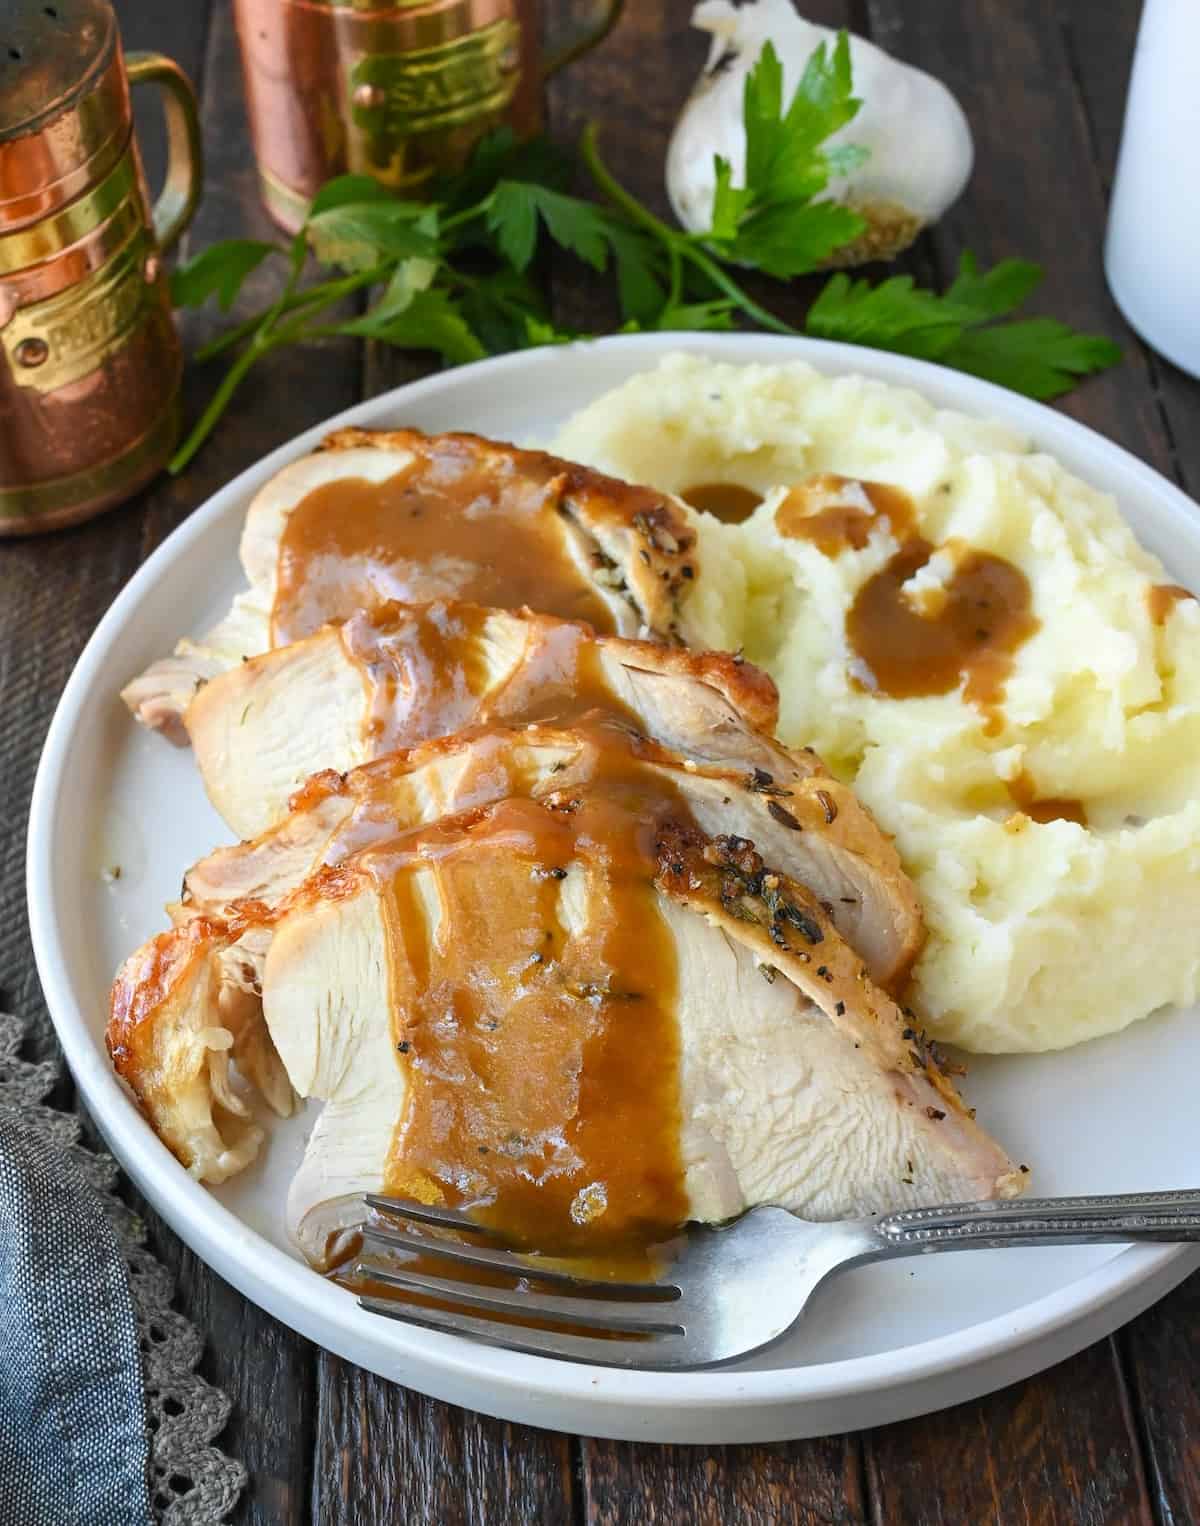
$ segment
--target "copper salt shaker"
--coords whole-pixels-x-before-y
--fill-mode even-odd
[[[622,0],[590,0],[575,28],[542,54],[536,0],[234,0],[250,120],[264,201],[275,220],[292,233],[302,224],[308,203],[325,180],[346,172],[367,173],[400,191],[417,195],[431,174],[459,169],[476,141],[488,129],[508,120],[522,136],[538,128],[540,82],[604,37],[622,9]]]
[[[0,535],[25,533],[72,524],[129,496],[162,467],[178,434],[181,358],[161,256],[180,237],[199,197],[200,127],[192,88],[177,66],[159,54],[122,54],[115,14],[107,0],[5,0],[0,27]],[[164,189],[151,212],[132,124],[129,85],[145,81],[162,87],[168,127],[169,163]]]

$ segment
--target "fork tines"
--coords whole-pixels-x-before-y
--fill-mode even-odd
[[[681,1296],[679,1288],[668,1283],[611,1282],[572,1272],[561,1264],[544,1267],[519,1252],[477,1243],[488,1228],[453,1210],[372,1195],[366,1197],[371,1216],[362,1228],[364,1255],[355,1269],[356,1276],[415,1297],[421,1302],[363,1294],[358,1303],[369,1312],[511,1348],[579,1360],[625,1365],[653,1365],[648,1346],[684,1334],[683,1326],[671,1318],[671,1304]],[[470,1234],[475,1243],[403,1228],[404,1221]],[[447,1264],[445,1277],[411,1266],[410,1256],[435,1257]],[[507,1287],[470,1276],[480,1271],[509,1280]],[[428,1306],[428,1298],[450,1307]]]

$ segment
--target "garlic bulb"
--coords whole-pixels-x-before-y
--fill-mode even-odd
[[[897,61],[865,39],[849,37],[854,93],[863,103],[856,117],[827,140],[828,144],[855,144],[870,150],[866,161],[846,176],[832,179],[822,195],[851,207],[867,220],[868,228],[858,240],[838,251],[831,264],[851,265],[894,256],[913,242],[922,228],[938,219],[963,191],[973,164],[973,143],[965,115],[951,92],[935,77]],[[791,0],[749,0],[739,7],[729,0],[703,0],[693,11],[692,23],[714,38],[705,68],[678,121],[667,153],[667,192],[677,217],[690,232],[709,229],[714,192],[714,154],[732,162],[735,183],[741,183],[745,161],[742,97],[745,77],[770,39],[783,66],[785,104],[794,92],[809,58],[823,40],[832,48],[837,33],[799,17]]]

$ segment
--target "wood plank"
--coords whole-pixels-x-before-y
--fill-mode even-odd
[[[320,1353],[321,1405],[316,1452],[312,1519],[315,1526],[392,1526],[401,1522],[428,1522],[443,1526],[539,1526],[573,1520],[570,1439],[559,1434],[509,1424],[435,1401],[390,1383],[327,1353]]]
[[[873,31],[892,51],[942,77],[965,104],[976,140],[976,170],[966,195],[932,236],[943,270],[952,269],[962,248],[971,247],[985,263],[1013,254],[1041,261],[1048,274],[1036,307],[1084,328],[1121,335],[1127,361],[1114,373],[1090,381],[1061,406],[1159,466],[1169,466],[1170,452],[1142,348],[1121,323],[1104,284],[1101,260],[1104,214],[1101,180],[1084,103],[1070,86],[1071,64],[1063,33],[1043,5],[986,0],[968,13],[948,2],[913,8],[892,0],[866,0]],[[872,1433],[865,1442],[877,1519],[1020,1522],[1138,1520],[1150,1518],[1137,1436],[1112,1342],[1104,1342],[1043,1376],[957,1410]]]
[[[1200,1519],[1200,1396],[1195,1377],[1200,1368],[1200,1277],[1197,1273],[1117,1336],[1148,1458],[1147,1470],[1158,1519],[1165,1526],[1189,1526]]]
[[[1200,1275],[1193,1278],[1119,1334],[1117,1341],[1147,1459],[1147,1472],[1159,1520],[1170,1523],[1200,1519],[1200,1400],[1192,1375],[1200,1358],[1197,1335],[1200,1306]],[[1140,9],[1134,0],[1111,4],[1101,19],[1087,0],[1058,0],[1063,43],[1095,150],[1102,185],[1109,190],[1118,152],[1126,92]],[[1200,384],[1150,352],[1146,366],[1169,439],[1172,465],[1182,485],[1194,493],[1200,490]]]
[[[894,0],[865,0],[872,30],[900,57],[936,74],[955,92],[969,117],[976,144],[975,172],[964,195],[932,235],[944,272],[952,271],[963,248],[971,248],[984,264],[1015,254],[1042,263],[1047,276],[1030,307],[1085,329],[1114,335],[1127,349],[1120,368],[1088,381],[1059,406],[1162,469],[1170,469],[1170,449],[1155,402],[1144,353],[1120,317],[1107,291],[1102,268],[1104,202],[1082,102],[1071,87],[1071,65],[1056,18],[1042,0],[982,0],[969,7],[942,0],[916,7]]]
[[[147,5],[144,0],[114,0],[124,51],[145,50],[162,52],[181,65],[199,93],[202,89],[204,52],[212,0],[195,0],[191,3],[167,7]],[[153,195],[162,182],[166,158],[166,136],[160,96],[156,88],[145,86],[135,90],[132,95],[138,141],[149,186]]]
[[[1090,132],[1096,145],[1102,182],[1107,192],[1114,173],[1123,119],[1125,99],[1140,9],[1132,0],[1122,0],[1101,18],[1087,0],[1059,0],[1063,39]],[[1196,426],[1200,413],[1200,383],[1144,346],[1148,376],[1169,444],[1171,468],[1183,487],[1194,495],[1200,495],[1200,431]]]
[[[726,1526],[838,1526],[867,1519],[857,1436],[846,1436],[775,1445],[712,1447],[663,1446],[591,1440],[582,1442],[583,1518],[592,1526]]]
[[[180,1308],[207,1336],[201,1372],[229,1394],[235,1408],[219,1443],[246,1465],[251,1482],[234,1520],[258,1526],[281,1526],[307,1519],[316,1408],[315,1356],[309,1343],[249,1303],[189,1253],[161,1222],[150,1215],[150,1247],[178,1275]],[[262,362],[202,452],[179,479],[160,478],[139,503],[137,550],[141,557],[226,481],[293,434],[355,401],[360,391],[360,357],[354,341],[275,353]],[[228,6],[215,6],[203,66],[202,110],[208,171],[206,195],[184,246],[190,252],[231,236],[276,237],[261,207],[247,137],[235,36]],[[231,316],[208,311],[181,314],[180,324],[189,356],[218,329],[269,303],[279,291],[279,271],[265,266],[253,279]],[[195,419],[221,378],[222,361],[202,367],[189,365],[185,380],[185,408]],[[142,26],[153,41],[160,7],[138,0]]]
[[[874,1502],[874,1520],[881,1523],[921,1522],[921,1526],[986,1526],[1108,1526],[1115,1522],[1150,1525],[1153,1518],[1124,1394],[1116,1379],[1110,1342],[1103,1342],[1049,1372],[979,1401],[866,1434],[867,1473]]]

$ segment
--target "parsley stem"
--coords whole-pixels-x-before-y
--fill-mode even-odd
[[[470,207],[452,215],[440,223],[440,232],[445,233],[466,223],[485,213],[491,200],[490,194]]]
[[[743,312],[764,327],[781,334],[794,336],[801,332],[788,324],[754,302],[738,283],[728,276],[712,258],[690,243],[683,245],[683,255],[707,276],[723,293],[737,304]]]
[[[665,245],[671,259],[672,281],[672,303],[675,297],[675,274],[678,261],[682,258],[693,264],[746,314],[764,327],[784,335],[795,335],[798,331],[758,305],[696,242],[691,235],[672,228],[658,218],[618,183],[601,160],[598,149],[596,123],[588,122],[580,137],[580,155],[590,175],[604,195],[634,222],[653,234]]]
[[[379,265],[370,270],[337,280],[321,282],[303,291],[295,292],[281,305],[277,302],[270,307],[252,315],[234,328],[214,339],[197,351],[193,359],[199,364],[227,352],[252,335],[274,312],[278,317],[285,313],[313,307],[323,307],[365,286],[375,284],[390,273],[391,265]]]
[[[305,323],[316,314],[363,287],[377,282],[389,273],[392,265],[380,265],[341,279],[323,282],[297,294],[294,289],[302,265],[294,261],[290,276],[280,296],[272,306],[241,325],[229,335],[207,347],[207,355],[216,355],[241,339],[248,338],[250,342],[233,363],[195,426],[168,464],[169,474],[176,475],[187,466],[213,429],[252,365],[271,350],[299,340],[337,334],[336,328],[306,330]],[[277,320],[287,311],[300,312],[302,316],[276,328]],[[201,350],[196,359],[206,358],[206,350]]]
[[[655,216],[616,181],[601,160],[597,145],[597,123],[590,122],[584,127],[580,140],[580,154],[586,168],[600,190],[634,222],[652,233],[670,247],[685,236],[670,227]]]
[[[238,387],[254,363],[269,350],[289,341],[282,332],[278,337],[260,342],[258,338],[248,346],[229,368],[201,417],[185,441],[168,463],[167,470],[172,476],[177,475],[188,465],[211,432],[232,399]]]
[[[672,309],[678,307],[682,294],[682,258],[678,248],[674,241],[668,246],[668,252],[670,264],[670,281],[667,308]]]

